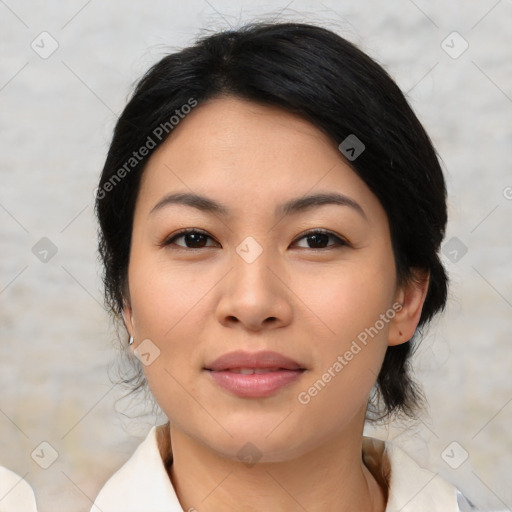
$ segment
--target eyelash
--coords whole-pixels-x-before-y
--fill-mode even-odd
[[[350,245],[345,239],[326,230],[318,229],[314,229],[305,233],[304,233],[294,240],[294,243],[304,238],[315,235],[325,235],[337,240],[334,244],[321,248],[316,248],[304,247],[300,249],[307,249],[315,251],[320,251],[337,247],[349,246]],[[213,240],[213,238],[207,233],[199,229],[185,229],[164,240],[161,246],[169,246],[176,240],[189,234],[198,234],[203,235]],[[212,246],[196,248],[183,247],[178,245],[179,249],[190,251],[195,251],[210,247],[211,249]]]

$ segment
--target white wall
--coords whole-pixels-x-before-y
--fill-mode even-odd
[[[512,232],[512,2],[503,0],[430,2],[420,0],[358,1],[271,1],[265,2],[212,0],[133,2],[86,0],[37,2],[5,0],[0,7],[0,463],[20,473],[35,489],[41,512],[86,511],[104,481],[126,460],[150,425],[151,419],[126,420],[113,408],[119,393],[107,376],[117,357],[107,316],[103,310],[96,250],[93,193],[110,139],[116,113],[120,112],[135,80],[168,50],[191,43],[202,27],[225,28],[268,13],[276,15],[288,4],[280,19],[319,22],[355,42],[387,68],[405,92],[429,132],[444,163],[449,190],[449,224],[447,241],[455,237],[468,251],[454,263],[451,245],[443,258],[451,278],[450,302],[445,316],[433,326],[416,355],[416,367],[430,403],[430,413],[413,429],[398,425],[368,433],[394,439],[422,463],[452,481],[482,507],[511,508],[512,418]],[[59,453],[56,462],[44,471],[31,457],[32,451],[45,440]],[[48,237],[58,251],[46,264],[38,260],[31,249],[43,237]],[[448,459],[454,467],[467,450],[470,458],[454,470],[440,455],[453,440],[458,443]],[[47,59],[37,55],[30,43],[44,55],[55,43],[40,32],[47,31],[59,46]],[[458,58],[451,58],[467,44],[451,32],[457,31],[469,46]]]

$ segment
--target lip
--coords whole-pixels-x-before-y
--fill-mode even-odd
[[[215,371],[232,370],[242,368],[264,369],[281,368],[279,369],[293,370],[304,369],[295,361],[279,353],[271,351],[263,351],[252,353],[241,351],[233,351],[225,354],[216,359],[211,363],[205,366],[205,369]]]
[[[274,394],[284,387],[299,379],[305,368],[295,361],[279,353],[270,351],[263,351],[252,353],[241,351],[236,351],[222,355],[204,368],[209,374],[214,382],[227,391],[237,396],[247,398],[264,398]],[[257,373],[239,373],[245,370],[257,371]]]

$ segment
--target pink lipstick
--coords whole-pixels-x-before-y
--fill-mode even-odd
[[[240,397],[249,398],[263,398],[275,394],[278,390],[300,378],[305,369],[291,359],[275,352],[267,351],[252,353],[237,351],[225,354],[206,366],[205,370],[209,372],[214,382],[229,392]]]

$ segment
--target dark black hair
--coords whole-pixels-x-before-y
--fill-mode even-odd
[[[400,411],[412,416],[422,395],[410,374],[410,355],[416,335],[445,304],[447,295],[447,276],[438,255],[447,220],[445,182],[436,152],[430,139],[399,88],[383,68],[353,44],[328,29],[301,23],[253,23],[236,30],[226,30],[200,38],[194,45],[164,57],[152,67],[138,83],[132,96],[118,120],[99,184],[95,207],[99,222],[99,251],[104,267],[105,302],[117,320],[127,298],[127,278],[134,208],[144,167],[153,152],[171,134],[174,126],[194,105],[222,95],[228,95],[279,108],[302,117],[324,132],[337,146],[349,136],[356,136],[364,145],[364,151],[354,160],[345,152],[347,162],[379,200],[388,215],[398,281],[402,284],[418,277],[415,269],[430,273],[429,285],[417,332],[409,342],[388,348],[368,410],[375,420]]]

